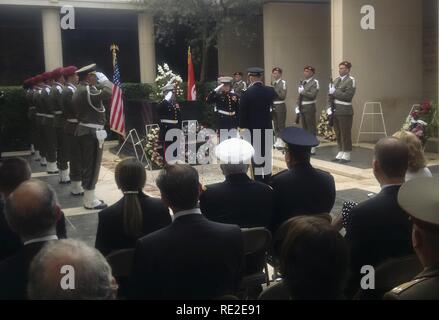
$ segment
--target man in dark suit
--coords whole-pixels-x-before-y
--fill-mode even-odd
[[[241,231],[238,226],[223,224],[212,222],[203,217],[197,205],[200,187],[197,171],[188,165],[178,164],[174,165],[166,165],[157,179],[157,185],[161,192],[162,199],[174,212],[173,224],[142,238],[137,243],[135,251],[132,274],[130,281],[130,297],[137,299],[212,299],[235,292],[239,285],[243,260],[243,241]]]
[[[12,229],[18,233],[24,245],[22,249],[17,253],[4,260],[0,264],[0,299],[26,299],[26,290],[28,275],[28,270],[33,258],[48,241],[57,240],[56,231],[56,223],[60,216],[61,212],[58,206],[55,193],[51,187],[45,183],[37,180],[30,180],[23,183],[8,197],[5,207],[6,218]]]
[[[360,285],[361,268],[366,265],[376,267],[387,259],[413,254],[411,243],[411,224],[408,217],[398,204],[397,197],[400,186],[404,183],[406,171],[408,166],[408,149],[406,145],[395,138],[383,138],[376,144],[373,165],[373,172],[381,187],[381,192],[374,197],[360,204],[352,210],[346,225],[346,234],[345,238],[350,248],[351,258],[351,277],[348,287],[348,295],[354,294]]]
[[[274,176],[271,181],[271,185],[274,191],[274,214],[271,228],[273,233],[279,228],[281,224],[290,218],[300,215],[317,214],[329,214],[335,202],[335,198],[336,192],[334,178],[329,173],[313,168],[310,162],[311,148],[316,147],[319,143],[316,137],[303,129],[294,127],[289,127],[282,131],[281,136],[287,145],[285,152],[285,160],[289,169]]]
[[[247,175],[249,164],[254,153],[254,150],[251,144],[242,139],[234,138],[224,141],[217,146],[215,150],[216,157],[221,161],[220,167],[227,180],[223,182],[207,186],[200,196],[200,207],[203,215],[212,221],[224,223],[237,224],[242,228],[263,227],[269,227],[273,210],[273,193],[271,187],[263,183],[251,180]]]
[[[0,261],[18,252],[22,247],[22,243],[18,234],[11,230],[4,213],[4,201],[21,183],[30,179],[31,177],[31,169],[27,161],[21,158],[6,158],[0,165],[0,194],[3,198],[3,200],[0,199]],[[66,233],[65,218],[62,213],[57,225],[57,235],[61,238],[66,238]]]
[[[273,129],[272,122],[271,109],[273,102],[277,95],[273,88],[265,86],[262,82],[262,77],[264,70],[260,68],[251,68],[247,70],[250,83],[249,88],[243,93],[240,104],[239,127],[242,129],[247,129],[250,136],[245,139],[251,141],[255,151],[255,156],[252,161],[255,180],[268,183],[271,176],[272,168]]]

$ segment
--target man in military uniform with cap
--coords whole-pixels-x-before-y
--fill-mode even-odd
[[[286,117],[286,105],[285,101],[287,94],[287,86],[286,81],[282,79],[283,72],[281,68],[275,67],[272,71],[272,85],[277,95],[273,103],[272,110],[272,116],[274,127],[274,132],[276,137],[276,141],[274,147],[279,148],[284,147],[284,143],[280,137],[280,134],[285,127]]]
[[[107,134],[104,129],[105,123],[105,108],[102,101],[108,99],[112,96],[112,91],[113,85],[104,74],[96,72],[96,64],[91,64],[76,71],[80,82],[73,96],[73,102],[79,123],[75,133],[79,140],[82,160],[82,186],[84,189],[84,207],[87,209],[102,209],[108,206],[102,201],[97,199],[95,195],[95,187],[98,179],[102,157],[103,147]]]
[[[207,103],[215,105],[214,110],[216,118],[216,129],[218,130],[225,129],[229,130],[233,129],[237,129],[238,125],[238,119],[239,97],[237,94],[231,92],[231,85],[232,77],[221,77],[217,80],[220,84],[219,86],[209,93],[206,99]]]
[[[298,90],[299,95],[298,100],[298,104],[295,111],[297,116],[301,121],[303,129],[315,136],[317,135],[316,116],[316,101],[318,93],[320,88],[319,83],[317,79],[315,79],[315,68],[311,66],[306,66],[304,69],[304,75],[305,79],[301,81]],[[311,154],[315,154],[315,146],[311,150]]]
[[[355,78],[349,75],[352,67],[351,63],[347,61],[344,61],[339,64],[339,77],[335,79],[335,81],[329,85],[329,96],[334,100],[335,110],[331,108],[328,109],[328,114],[333,115],[333,120],[334,128],[338,145],[338,153],[333,161],[343,163],[347,163],[351,161],[352,141],[352,130],[353,116],[354,112],[352,103],[356,90]]]
[[[30,139],[31,145],[30,144],[31,155],[35,155],[35,159],[40,158],[38,149],[37,148],[36,136],[37,138],[36,115],[36,108],[34,104],[33,98],[34,92],[34,78],[29,78],[24,81],[23,86],[25,92],[25,96],[26,102],[28,109],[28,116],[30,127],[29,134],[30,132]]]
[[[65,120],[62,109],[62,94],[64,87],[65,80],[63,74],[62,75],[63,68],[58,68],[52,71],[52,78],[54,82],[51,89],[50,98],[50,112],[54,115],[53,128],[53,132],[55,136],[56,145],[57,161],[57,167],[59,171],[59,183],[64,184],[70,183],[69,173],[68,166],[68,161],[66,153],[66,144],[63,138],[64,136],[64,130]]]
[[[64,68],[62,72],[65,79],[65,85],[62,92],[61,99],[61,106],[65,120],[64,131],[64,138],[66,155],[70,165],[70,171],[69,175],[71,182],[71,194],[75,196],[83,195],[84,193],[82,186],[81,157],[81,152],[79,144],[79,139],[75,134],[79,122],[77,116],[77,114],[72,101],[73,95],[76,92],[78,83],[78,75],[76,74],[77,68],[76,66],[69,66]]]
[[[255,150],[255,156],[252,160],[252,169],[255,180],[268,183],[272,172],[272,163],[273,131],[271,115],[271,107],[276,96],[276,93],[272,87],[267,87],[262,83],[263,69],[255,67],[247,69],[250,82],[249,88],[245,91],[241,98],[240,104],[239,121],[239,125],[240,129],[247,129],[251,135],[250,139]]]
[[[54,144],[54,137],[51,130],[53,123],[54,116],[50,113],[49,106],[49,98],[52,82],[52,77],[50,72],[44,72],[41,76],[40,89],[36,97],[37,109],[37,115],[41,117],[40,122],[40,138],[41,143],[40,147],[42,154],[41,166],[47,166],[47,172],[50,174],[58,173],[56,166],[56,150]]]
[[[425,269],[411,281],[400,285],[389,292],[384,297],[384,299],[393,300],[439,300],[439,203],[438,198],[439,178],[418,178],[407,182],[401,187],[398,193],[398,203],[405,212],[410,216],[413,223],[412,236],[412,241],[413,247],[420,261]]]
[[[35,107],[35,137],[36,149],[40,152],[36,152],[34,160],[36,161],[40,161],[41,166],[47,165],[45,157],[45,151],[44,138],[43,140],[44,135],[43,124],[42,126],[43,120],[43,116],[40,101],[40,96],[42,88],[43,83],[43,79],[42,75],[36,75],[33,79],[34,87],[32,98],[32,102]]]
[[[180,107],[176,100],[175,84],[169,83],[162,88],[162,92],[164,96],[164,98],[158,106],[158,112],[160,124],[160,140],[163,144],[163,157],[166,162],[166,150],[169,145],[173,143],[172,141],[166,141],[166,134],[169,130],[174,129],[181,129],[181,120]]]
[[[271,230],[274,233],[282,223],[291,218],[298,215],[309,214],[326,214],[330,213],[335,202],[336,192],[334,178],[329,173],[313,168],[310,162],[310,158],[311,148],[318,146],[319,142],[315,136],[301,128],[293,127],[288,127],[282,131],[281,136],[284,141],[287,145],[285,152],[285,159],[288,169],[272,177],[271,184],[274,191],[274,216],[272,221]]]
[[[245,81],[243,80],[243,76],[242,72],[235,72],[234,75],[233,83],[232,84],[233,92],[239,96],[237,97],[241,97],[243,92],[247,90],[247,85]]]

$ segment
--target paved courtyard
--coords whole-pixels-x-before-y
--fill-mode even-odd
[[[313,165],[320,169],[331,172],[335,179],[337,191],[336,202],[331,214],[338,215],[344,202],[349,200],[359,202],[366,200],[369,193],[375,193],[379,191],[379,185],[374,179],[371,166],[373,155],[373,145],[361,144],[353,149],[353,162],[348,165],[335,164],[330,162],[335,152],[335,145],[331,143],[326,143],[317,149],[317,154],[312,160]],[[45,172],[38,162],[33,161],[28,153],[10,153],[3,156],[19,155],[28,159],[32,167],[33,177],[50,183],[56,190],[59,202],[67,218],[68,236],[86,241],[89,245],[94,245],[97,222],[97,211],[85,210],[82,205],[82,197],[74,197],[70,196],[69,186],[58,184],[58,175],[49,175]],[[111,142],[106,144],[96,193],[98,197],[110,205],[121,199],[121,194],[114,181],[114,170],[119,160],[114,151],[116,145]],[[225,180],[218,165],[200,165],[194,167],[198,170],[202,185],[207,185]],[[155,184],[155,180],[158,174],[157,170],[147,172],[147,184],[144,191],[152,196],[159,197],[159,192]],[[435,176],[439,176],[439,154],[427,154],[429,161],[429,166]],[[273,164],[275,173],[286,168],[281,152],[275,151]]]

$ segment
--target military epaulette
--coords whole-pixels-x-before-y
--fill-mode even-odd
[[[353,87],[357,86],[355,85],[355,81],[356,81],[354,77],[350,76],[350,80],[351,79],[353,83]]]
[[[398,295],[402,293],[408,289],[421,282],[427,279],[426,277],[424,278],[415,279],[409,282],[407,282],[398,286],[391,290],[391,293]]]
[[[315,81],[317,85],[317,89],[321,88],[320,87],[319,81],[316,79],[313,80]]]

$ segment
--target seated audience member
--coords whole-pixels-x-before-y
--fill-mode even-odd
[[[349,297],[354,294],[360,286],[361,268],[366,265],[376,267],[389,258],[406,256],[413,252],[411,244],[411,223],[407,216],[398,204],[397,199],[398,192],[404,180],[408,164],[408,148],[404,143],[395,138],[383,138],[375,146],[373,165],[373,172],[381,187],[381,191],[374,197],[353,208],[349,217],[349,221],[346,225],[346,233],[345,238],[349,246],[351,255],[351,275],[347,293]]]
[[[0,262],[0,299],[25,299],[29,265],[34,257],[46,243],[53,241],[58,239],[56,232],[56,224],[61,214],[60,208],[57,204],[56,194],[50,186],[42,181],[34,180],[30,180],[23,183],[15,190],[10,195],[6,201],[5,208],[5,212],[6,218],[12,230],[18,234],[24,245],[16,254],[11,256]]]
[[[239,286],[241,276],[243,260],[243,240],[241,230],[238,226],[218,223],[207,220],[197,206],[200,189],[198,173],[194,168],[185,164],[166,165],[157,178],[157,185],[160,190],[162,199],[174,212],[173,223],[169,226],[148,235],[138,240],[134,256],[132,275],[130,283],[130,297],[138,299],[214,299],[229,294],[233,294]]]
[[[264,227],[269,227],[272,215],[273,205],[273,196],[271,187],[259,182],[250,179],[247,175],[249,164],[254,153],[252,145],[244,140],[236,138],[232,138],[221,143],[215,148],[215,153],[220,162],[220,167],[226,179],[224,182],[219,183],[207,186],[205,190],[200,197],[200,207],[203,215],[210,220],[223,223],[238,224],[241,228]]]
[[[112,274],[111,268],[103,255],[97,250],[88,246],[83,242],[71,239],[48,243],[35,257],[30,267],[28,286],[28,295],[29,299],[38,300],[108,300],[116,298],[117,286],[116,282]],[[74,288],[62,288],[63,278],[73,273],[74,271]],[[67,269],[63,270],[63,266],[69,266],[74,269]],[[66,284],[73,284],[66,281]]]
[[[115,176],[116,184],[123,194],[123,198],[111,206],[99,212],[99,219],[95,246],[103,255],[107,255],[113,251],[123,249],[134,248],[137,239],[166,226],[170,224],[172,220],[168,209],[160,199],[155,199],[142,192],[146,181],[146,172],[144,166],[137,160],[132,158],[124,160],[118,164],[115,170]]]
[[[385,295],[384,299],[401,300],[439,300],[439,204],[438,200],[439,178],[420,178],[408,182],[401,187],[398,196],[398,203],[411,218],[413,222],[412,237],[413,247],[424,269],[421,273],[414,277],[412,281],[402,284],[395,288]]]
[[[270,296],[280,299],[307,300],[324,300],[343,299],[343,293],[348,271],[348,249],[344,239],[328,221],[320,216],[299,216],[288,220],[285,225],[285,237],[281,249],[280,270],[284,280],[265,291],[260,298],[270,300]]]
[[[424,154],[422,144],[418,137],[414,134],[410,132],[406,131],[400,131],[393,135],[408,146],[409,154],[408,169],[406,173],[405,182],[419,177],[432,177],[432,173],[427,167],[427,161]]]
[[[272,177],[271,185],[274,190],[274,214],[272,224],[272,232],[273,234],[282,223],[292,217],[303,214],[311,215],[331,212],[335,199],[336,192],[334,178],[329,173],[313,168],[310,162],[311,148],[320,144],[315,136],[300,128],[290,127],[283,130],[281,134],[282,138],[287,145],[285,153],[285,159],[288,169]]]
[[[27,161],[21,158],[6,158],[0,164],[0,193],[4,200],[0,200],[0,261],[18,252],[22,246],[19,235],[12,231],[6,221],[3,208],[5,199],[23,182],[29,180],[31,177],[31,169]],[[57,234],[59,238],[66,238],[65,218],[63,214],[57,224]]]

